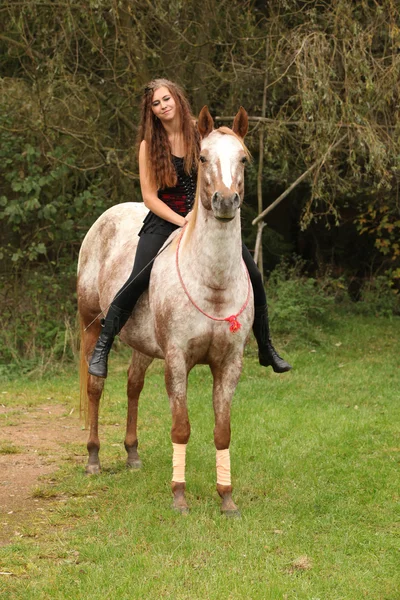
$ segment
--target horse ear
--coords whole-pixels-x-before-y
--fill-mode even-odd
[[[248,131],[248,116],[246,110],[241,106],[238,112],[235,117],[232,128],[233,132],[240,137],[244,138]]]
[[[214,123],[212,118],[209,112],[207,105],[205,105],[201,110],[199,115],[198,122],[198,128],[200,135],[202,139],[206,137],[210,134],[214,127]]]

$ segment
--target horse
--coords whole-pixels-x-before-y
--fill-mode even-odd
[[[192,217],[187,225],[172,234],[154,262],[148,291],[142,295],[119,337],[132,348],[132,359],[128,371],[128,405],[125,441],[128,468],[140,468],[137,432],[138,400],[144,384],[145,372],[155,357],[165,360],[165,381],[172,417],[173,473],[172,482],[173,508],[182,514],[189,511],[185,496],[185,453],[190,434],[187,400],[188,374],[196,364],[208,364],[213,377],[213,405],[215,417],[214,440],[216,451],[217,491],[222,500],[221,510],[226,516],[237,515],[239,511],[232,498],[229,446],[231,401],[241,373],[244,348],[254,320],[253,291],[242,257],[240,210],[244,195],[244,167],[249,155],[243,140],[248,130],[247,112],[241,106],[231,127],[216,128],[206,105],[200,112],[197,125],[201,140],[197,188]],[[77,291],[81,330],[81,355],[80,376],[83,407],[87,410],[89,427],[87,475],[100,473],[98,423],[99,405],[105,379],[88,374],[88,364],[101,329],[99,314],[106,309],[130,273],[140,228],[147,211],[143,203],[131,202],[116,205],[104,212],[89,230],[82,244],[79,255]]]

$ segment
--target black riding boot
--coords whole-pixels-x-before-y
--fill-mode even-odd
[[[291,370],[292,366],[279,356],[272,344],[270,337],[267,305],[264,306],[255,308],[255,316],[253,326],[253,331],[258,344],[259,356],[259,363],[263,366],[272,366],[274,372],[281,373]]]
[[[104,378],[107,378],[107,369],[108,355],[112,346],[115,337],[120,331],[130,317],[131,313],[130,311],[123,310],[115,305],[111,304],[106,316],[102,321],[102,326],[103,328],[95,346],[90,362],[88,372],[93,375]]]

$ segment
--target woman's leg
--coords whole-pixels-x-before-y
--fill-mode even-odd
[[[115,337],[120,331],[129,318],[135,305],[140,296],[147,288],[149,284],[151,269],[153,264],[152,260],[156,255],[167,238],[161,234],[141,234],[137,248],[134,265],[131,274],[114,298],[109,308],[106,316],[103,322],[103,328],[99,337],[92,355],[89,367],[89,373],[96,376],[106,378],[107,376],[107,370],[108,356]]]
[[[254,297],[255,317],[253,327],[253,331],[258,344],[259,354],[259,361],[262,366],[272,366],[274,371],[280,373],[288,371],[292,368],[290,364],[280,357],[273,346],[270,337],[268,314],[267,301],[265,290],[262,280],[261,274],[256,264],[246,246],[242,242],[242,256],[248,270],[253,289]]]

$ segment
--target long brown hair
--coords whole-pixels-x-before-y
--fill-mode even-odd
[[[173,165],[171,148],[166,131],[160,121],[154,114],[152,110],[152,102],[154,91],[163,86],[167,88],[174,99],[180,118],[180,122],[185,148],[184,170],[188,175],[197,167],[200,151],[200,137],[192,115],[189,103],[182,89],[176,84],[166,79],[155,79],[147,84],[144,91],[141,107],[141,118],[139,132],[139,145],[142,140],[146,140],[148,167],[149,175],[158,188],[174,187],[177,183],[177,176]]]

